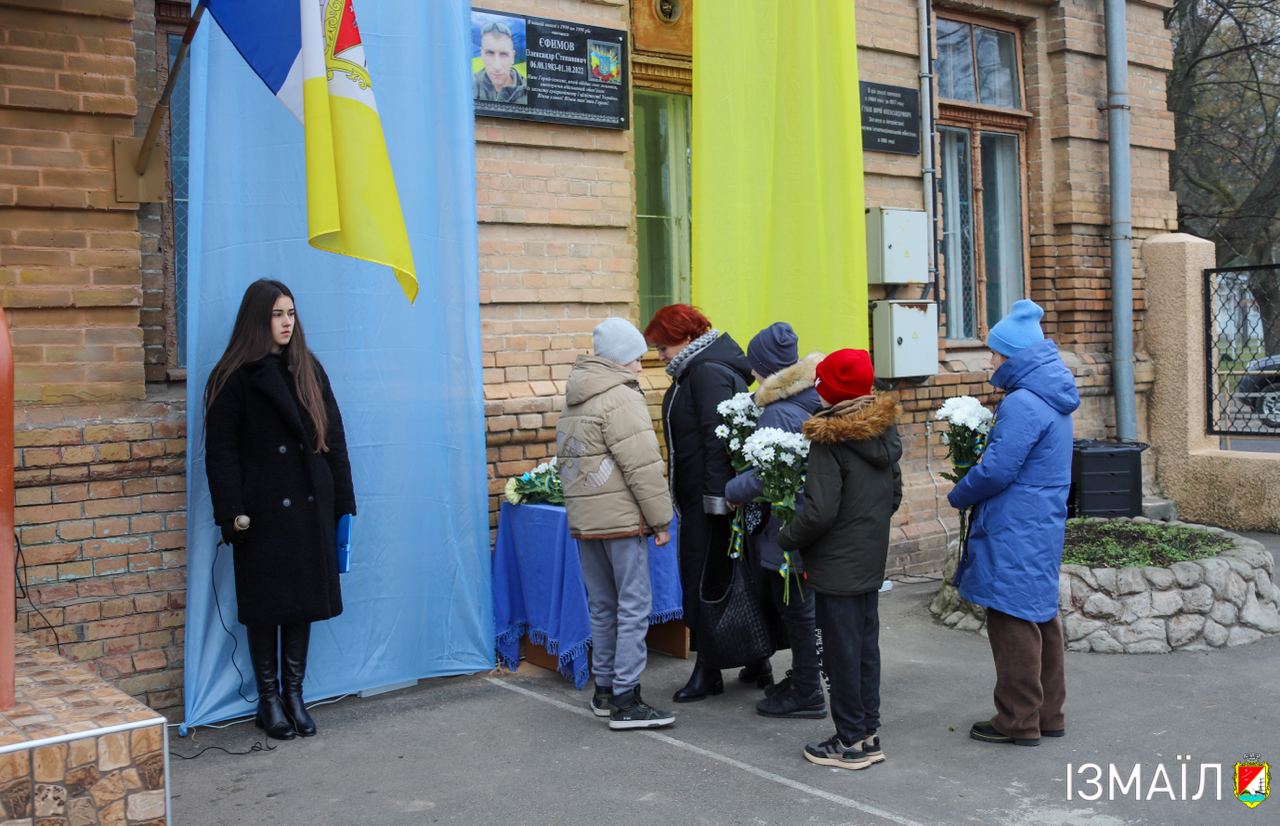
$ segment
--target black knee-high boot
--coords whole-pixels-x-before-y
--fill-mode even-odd
[[[294,727],[285,715],[285,710],[278,691],[278,641],[277,626],[246,627],[251,658],[259,695],[258,709],[255,722],[271,738],[283,740],[293,739],[295,735]]]
[[[309,643],[310,625],[309,621],[282,626],[282,632],[284,665],[282,675],[284,711],[299,736],[308,737],[316,734],[316,724],[306,709],[302,696],[302,685],[304,680]]]

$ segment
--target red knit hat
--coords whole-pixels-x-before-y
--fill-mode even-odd
[[[843,401],[871,394],[874,377],[874,370],[869,353],[865,350],[843,349],[830,354],[819,363],[816,369],[816,388],[820,396],[829,404],[834,405]]]

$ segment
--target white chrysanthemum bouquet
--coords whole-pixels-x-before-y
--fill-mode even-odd
[[[943,442],[948,448],[948,458],[952,460],[953,473],[943,473],[943,477],[957,483],[979,459],[984,448],[995,415],[972,396],[960,396],[947,399],[935,414],[936,419],[948,423],[948,432],[943,435]]]
[[[510,478],[505,487],[505,497],[511,504],[544,504],[563,505],[564,501],[562,485],[558,470],[557,458],[553,457],[550,461],[541,464],[517,477]]]
[[[762,409],[755,404],[753,393],[742,392],[717,404],[717,410],[724,422],[716,427],[715,434],[725,443],[733,469],[739,473],[752,466],[743,453],[743,447],[748,438],[753,434]],[[731,524],[732,530],[728,554],[731,559],[740,558],[745,544],[746,528],[745,509],[739,508],[735,513]]]
[[[972,396],[960,396],[947,399],[935,414],[936,419],[947,423],[948,429],[941,438],[948,449],[947,456],[952,462],[952,471],[943,473],[943,477],[957,484],[973,466],[978,463],[987,444],[989,432],[994,424],[994,414]],[[959,512],[960,528],[959,552],[962,560],[967,550],[970,509],[966,508]]]
[[[741,472],[752,465],[743,454],[743,447],[748,438],[755,432],[757,422],[762,411],[755,403],[753,394],[749,392],[741,392],[717,405],[717,410],[724,422],[716,428],[715,433],[717,437],[724,441],[729,451],[734,471]]]
[[[748,438],[743,447],[744,456],[754,468],[763,485],[762,500],[770,504],[773,515],[785,526],[795,518],[798,494],[805,480],[810,443],[803,435],[774,428],[762,428]],[[778,573],[785,578],[783,602],[789,604],[790,585],[793,580],[802,589],[800,572],[792,563],[790,552],[783,550],[783,563]]]

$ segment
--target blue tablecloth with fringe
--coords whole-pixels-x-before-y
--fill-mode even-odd
[[[503,501],[493,559],[492,586],[496,651],[501,664],[512,670],[518,666],[521,636],[526,635],[558,660],[558,671],[579,689],[586,687],[590,674],[588,650],[592,639],[585,586],[582,579],[577,541],[571,538],[564,506],[538,505],[514,505]],[[682,596],[676,547],[677,525],[672,521],[670,544],[657,548],[650,538],[649,563],[652,587],[651,625],[682,618]]]

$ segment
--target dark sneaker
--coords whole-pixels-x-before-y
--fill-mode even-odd
[[[852,770],[861,770],[870,767],[873,761],[862,751],[858,744],[852,745],[847,745],[840,742],[837,734],[827,740],[819,743],[808,744],[804,750],[805,759],[812,763]]]
[[[771,697],[780,692],[784,691],[790,686],[792,679],[793,671],[788,669],[783,679],[771,685],[767,686],[763,689],[765,697]]]
[[[1065,737],[1066,732],[1065,729],[1047,730],[1042,729],[1040,733],[1042,737],[1059,738]]]
[[[1021,746],[1038,746],[1041,738],[1014,738],[1000,732],[987,722],[978,722],[973,724],[970,731],[970,737],[981,742],[997,744],[1013,744]]]
[[[873,733],[866,736],[861,743],[863,753],[874,763],[883,762],[886,758],[882,751],[880,743],[880,738],[878,734]]]
[[[607,688],[596,685],[590,703],[590,707],[593,713],[599,717],[609,717],[616,708],[612,700],[613,697],[611,688]]]
[[[820,688],[810,693],[800,694],[792,683],[785,691],[768,695],[756,704],[757,713],[762,716],[778,718],[821,719],[826,718],[826,707],[822,690]]]
[[[613,730],[621,730],[663,727],[672,724],[675,718],[671,712],[655,709],[642,700],[639,687],[613,696],[615,709],[610,716],[609,728]]]

